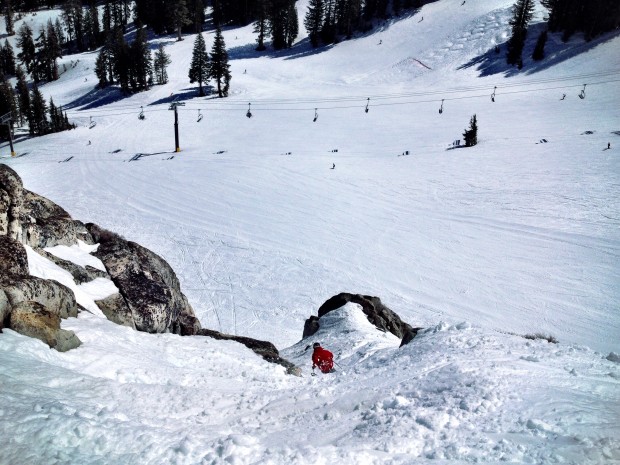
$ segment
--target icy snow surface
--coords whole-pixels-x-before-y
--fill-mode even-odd
[[[106,321],[92,302],[116,291],[109,279],[76,286],[69,275],[28,248],[31,273],[69,285],[87,311],[62,323],[83,341],[81,348],[62,354],[6,329],[0,338],[0,464],[380,464],[500,462],[594,464],[620,463],[620,136],[620,38],[616,32],[586,43],[577,35],[566,44],[551,33],[547,60],[537,64],[525,56],[522,73],[509,68],[489,50],[508,39],[511,0],[438,0],[410,16],[378,25],[370,34],[313,51],[303,34],[293,50],[256,54],[252,26],[223,32],[231,59],[231,95],[226,99],[200,98],[187,77],[194,36],[157,38],[172,57],[169,83],[132,96],[94,89],[96,52],[64,57],[61,78],[40,88],[80,126],[76,130],[29,140],[16,137],[17,158],[8,158],[8,146],[0,147],[0,159],[18,172],[26,188],[51,199],[77,219],[111,229],[165,257],[175,271],[203,327],[273,341],[285,357],[303,367],[304,377],[292,377],[239,344],[205,338],[142,334]],[[319,334],[300,342],[304,322],[328,297],[343,291],[375,295],[412,325],[426,328],[401,350],[397,338],[374,330],[353,303],[322,318]],[[310,345],[317,339],[337,355],[337,374],[310,377]],[[84,245],[51,248],[49,252],[82,265],[101,266]],[[475,112],[480,127],[478,147],[452,149]],[[167,107],[175,97],[187,104],[179,109],[181,153],[174,153],[173,113]],[[533,48],[544,12],[538,9],[526,47]],[[24,17],[34,26],[57,13],[50,11]],[[520,337],[537,333],[554,336],[560,344]],[[301,0],[297,7],[302,18],[308,1]],[[210,50],[214,33],[204,32]],[[576,96],[587,82],[585,100]],[[250,102],[253,118],[244,117]],[[147,119],[137,119],[142,106]]]

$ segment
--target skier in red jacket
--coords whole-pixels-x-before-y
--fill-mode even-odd
[[[313,366],[312,367],[313,371],[316,366],[324,373],[329,373],[333,371],[333,354],[329,351],[321,347],[320,343],[316,342],[313,345],[314,351],[312,355]]]

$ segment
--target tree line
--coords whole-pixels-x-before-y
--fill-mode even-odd
[[[0,114],[3,115],[10,112],[13,116],[12,124],[18,123],[21,127],[28,122],[30,135],[39,136],[75,128],[75,125],[69,122],[67,115],[60,106],[56,106],[51,98],[48,104],[35,82],[31,89],[27,84],[25,74],[20,66],[17,66],[17,77],[16,92],[4,77],[0,83]],[[8,127],[4,124],[0,129],[0,135],[4,138],[8,138]]]
[[[545,55],[544,49],[547,40],[548,32],[561,32],[563,41],[568,41],[572,35],[578,32],[583,33],[586,41],[590,41],[597,36],[620,27],[620,0],[591,0],[587,1],[579,0],[539,0],[548,13],[547,28],[540,33],[532,54],[533,60],[542,60]],[[507,63],[512,65],[523,66],[522,55],[527,34],[528,26],[533,16],[535,5],[534,0],[517,0],[513,7],[510,23],[511,29],[511,35],[507,44]]]

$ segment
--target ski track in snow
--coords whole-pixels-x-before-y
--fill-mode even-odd
[[[505,0],[442,0],[427,4],[410,17],[384,22],[367,34],[314,52],[307,48],[255,56],[252,26],[223,31],[231,56],[231,96],[224,100],[194,97],[186,76],[194,39],[160,38],[173,58],[168,84],[88,110],[68,109],[79,129],[16,143],[20,158],[0,157],[22,177],[25,188],[52,199],[81,221],[97,223],[153,250],[169,262],[204,327],[275,342],[283,356],[302,367],[304,377],[292,377],[235,343],[202,338],[142,334],[87,313],[62,322],[82,339],[82,347],[61,355],[39,342],[4,329],[0,341],[0,464],[304,464],[521,463],[620,464],[620,322],[617,313],[620,296],[620,138],[620,92],[612,77],[560,78],[620,69],[617,33],[583,45],[577,36],[565,45],[551,33],[551,65],[533,70],[528,57],[523,75],[507,70],[483,77],[476,67],[461,68],[506,41],[511,3]],[[426,328],[407,346],[371,327],[354,304],[323,317],[319,333],[299,343],[305,321],[328,297],[343,291],[375,295],[412,325]],[[60,80],[40,86],[42,92],[64,106],[94,91],[94,53],[60,59],[67,67]],[[337,374],[311,377],[308,345],[317,340],[336,353]],[[479,123],[479,145],[466,149],[452,149],[475,112]],[[187,104],[179,110],[181,153],[173,153],[172,113],[164,102],[177,96]],[[32,268],[49,277],[58,270],[29,254]],[[557,337],[560,345],[518,336],[537,333]],[[41,12],[24,20],[45,23],[55,12]],[[82,300],[112,288],[81,288]],[[576,97],[587,79],[587,99]],[[204,32],[209,50],[214,34]],[[251,101],[253,118],[244,117]],[[142,106],[147,119],[137,120]],[[496,101],[488,98],[497,85]]]

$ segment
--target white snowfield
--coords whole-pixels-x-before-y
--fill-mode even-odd
[[[7,329],[0,336],[0,464],[283,464],[533,463],[620,464],[620,61],[618,32],[585,43],[579,34],[563,45],[558,34],[550,34],[546,60],[536,64],[529,57],[545,14],[539,6],[528,39],[522,72],[506,67],[503,60],[512,0],[439,0],[404,18],[379,25],[369,34],[313,51],[303,35],[292,50],[257,54],[251,26],[224,31],[233,76],[229,98],[200,97],[187,77],[194,36],[158,38],[172,58],[169,83],[132,96],[95,89],[94,52],[64,57],[61,78],[40,88],[80,126],[75,130],[30,140],[16,137],[17,158],[10,158],[8,144],[0,147],[0,159],[18,172],[26,188],[54,200],[78,220],[97,223],[153,250],[169,261],[204,327],[274,342],[284,356],[304,369],[302,378],[285,375],[283,367],[265,362],[240,344],[199,337],[143,334],[107,321],[92,302],[116,291],[109,279],[76,286],[62,270],[29,249],[30,273],[69,284],[87,311],[62,323],[82,340],[81,347],[63,354]],[[328,298],[342,291],[376,295],[408,323],[425,328],[407,347],[371,326],[355,304],[323,316],[318,334],[300,342],[304,322]],[[310,345],[317,340],[336,354],[337,373],[311,377]],[[48,251],[82,265],[101,266],[84,244]],[[475,113],[479,122],[478,146],[453,148]],[[167,109],[175,97],[186,105],[179,107],[180,152],[174,152],[173,112]],[[36,25],[59,13],[48,11],[22,19]],[[537,333],[558,338],[559,345],[521,337]],[[204,32],[210,51],[214,33]],[[302,18],[308,1],[297,3]]]

